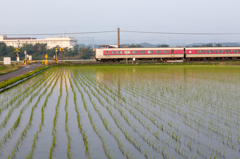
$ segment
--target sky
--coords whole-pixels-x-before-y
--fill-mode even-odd
[[[175,44],[201,42],[240,42],[240,34],[232,35],[188,35],[135,33],[123,32],[124,31],[166,32],[175,33],[240,33],[240,8],[240,0],[147,0],[67,0],[0,0],[1,7],[0,12],[0,34],[26,34],[67,33],[76,33],[87,32],[110,31],[116,31],[112,33],[84,34],[76,34],[71,35],[78,39],[78,43],[117,44],[117,27],[122,31],[120,34],[121,43],[138,43],[143,42],[156,43],[170,43]],[[31,37],[44,38],[49,36],[29,36]],[[57,36],[53,34],[52,37]]]

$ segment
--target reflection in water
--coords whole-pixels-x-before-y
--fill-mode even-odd
[[[162,115],[162,120],[157,121],[165,125],[169,126],[169,132],[164,131],[161,133],[166,133],[182,145],[187,147],[193,156],[195,151],[196,156],[214,156],[218,158],[223,158],[227,156],[238,157],[240,145],[239,135],[240,111],[239,105],[240,89],[240,67],[236,66],[157,66],[119,67],[103,67],[93,70],[96,74],[97,79],[97,83],[105,83],[118,92],[119,98],[126,97],[131,104],[143,105],[148,113],[154,113],[155,110]],[[173,132],[181,136],[182,140],[172,136]],[[212,152],[208,152],[209,146],[213,147]],[[200,146],[204,147],[200,150],[196,148]],[[221,148],[221,152],[217,151]]]
[[[240,93],[240,67],[236,66],[134,66],[128,67],[116,66],[112,67],[106,66],[80,66],[82,67],[56,68],[52,67],[45,72],[36,76],[27,81],[0,94],[0,139],[1,149],[0,158],[8,158],[15,145],[19,145],[14,153],[17,158],[24,158],[32,148],[35,152],[33,158],[47,157],[52,143],[54,129],[56,128],[57,140],[54,150],[54,157],[67,156],[67,144],[72,152],[72,158],[112,158],[153,158],[238,158],[240,154],[240,109],[239,105]],[[44,123],[38,138],[34,138],[44,118]],[[33,113],[33,117],[28,128],[24,129]],[[18,140],[24,130],[28,130],[22,139]],[[31,147],[35,139],[36,147]],[[19,125],[13,124],[20,119]],[[62,97],[60,95],[61,89],[62,87]],[[65,132],[67,127],[69,134]],[[22,113],[21,118],[17,118]],[[56,125],[54,126],[55,120],[56,116]],[[59,101],[59,107],[56,106]],[[89,150],[89,154],[85,153]]]

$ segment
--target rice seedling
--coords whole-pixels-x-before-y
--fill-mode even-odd
[[[60,74],[59,74],[56,79],[55,82],[52,87],[50,91],[47,95],[44,102],[43,106],[41,108],[41,123],[39,124],[39,128],[35,134],[34,137],[31,149],[28,153],[29,154],[25,157],[28,159],[33,157],[34,151],[36,149],[34,149],[36,145],[36,142],[38,138],[39,133],[43,130],[42,129],[44,122],[44,109],[46,106],[46,102],[47,104],[48,99],[52,93],[54,88],[55,87],[60,76]]]
[[[46,86],[45,90],[40,94],[36,102],[33,106],[31,112],[28,124],[27,124],[22,132],[20,137],[18,138],[17,142],[14,147],[14,148],[11,153],[8,157],[9,158],[14,158],[18,149],[19,144],[21,143],[24,138],[25,135],[26,137],[27,131],[31,125],[32,123],[33,114],[35,109],[36,109],[37,105],[39,102],[41,98],[46,92],[47,90],[54,80],[54,78],[52,78],[48,86]],[[10,131],[12,129],[11,127]],[[11,131],[8,132],[11,133]],[[35,139],[34,142],[36,142]]]
[[[54,147],[56,146],[57,134],[56,129],[56,125],[58,114],[58,110],[60,102],[60,101],[62,94],[62,78],[63,78],[61,74],[60,85],[60,94],[58,98],[57,105],[55,107],[55,115],[53,121],[52,136],[53,136],[52,143],[49,154],[49,158],[52,159],[53,157]]]
[[[22,113],[31,102],[33,98],[37,96],[40,92],[44,86],[45,85],[47,84],[48,80],[48,78],[47,78],[45,83],[43,85],[42,84],[44,81],[41,81],[40,83],[33,87],[34,88],[30,91],[30,95],[31,94],[36,90],[35,89],[39,88],[33,95],[31,95],[31,96],[27,103],[23,106],[20,112],[22,112],[19,114],[23,114]],[[23,100],[18,100],[20,101],[16,104],[15,105],[15,106],[10,109],[7,115],[1,123],[0,126],[0,128],[4,127],[7,123],[8,120],[11,116],[14,110],[19,107],[22,101]],[[29,95],[27,94],[23,96],[23,99],[27,97]],[[41,85],[43,86],[41,86],[39,89],[40,84]],[[49,77],[51,77],[50,75]]]
[[[22,118],[30,107],[32,100],[38,104],[46,90],[45,86],[53,80],[52,88],[55,82],[54,77],[61,78],[61,82],[65,82],[66,92],[66,97],[64,110],[66,138],[67,139],[66,152],[64,152],[68,158],[72,158],[75,152],[70,134],[71,130],[68,119],[71,117],[68,106],[68,100],[71,99],[74,107],[73,111],[77,114],[76,120],[79,133],[82,135],[84,147],[86,154],[81,154],[88,158],[92,158],[95,152],[90,150],[95,149],[95,144],[89,144],[90,137],[86,128],[85,120],[89,120],[92,128],[101,141],[104,153],[107,158],[114,158],[116,152],[120,152],[126,158],[136,158],[134,152],[138,152],[142,158],[153,158],[161,154],[163,158],[235,158],[239,156],[240,152],[240,139],[239,134],[240,128],[239,89],[239,85],[240,76],[236,73],[234,77],[226,71],[227,76],[223,76],[219,74],[205,74],[204,71],[199,72],[193,68],[183,68],[188,70],[186,74],[181,74],[181,67],[175,71],[171,68],[157,69],[148,67],[134,68],[137,71],[131,72],[132,68],[126,69],[122,67],[93,67],[81,66],[83,67],[61,68],[53,68],[46,72],[49,81],[43,78],[37,78],[33,80],[30,86],[20,85],[16,86],[14,91],[11,89],[0,94],[0,112],[1,116],[0,131],[4,133],[0,142],[0,146],[3,150],[3,145],[7,145],[10,138],[14,135],[19,132],[22,122]],[[33,138],[31,150],[29,151],[28,158],[33,158],[34,153],[39,134],[43,133],[41,130],[46,120],[44,116],[45,107],[48,102],[52,98],[48,93],[40,110],[41,116],[41,122]],[[33,118],[34,110],[37,104],[32,107],[29,122],[25,128],[20,134],[14,148],[8,157],[13,159],[17,154],[20,143],[23,143],[31,124],[35,124]],[[49,157],[52,158],[53,156],[58,137],[58,133],[56,128],[58,116],[61,112],[56,105],[54,118],[52,126],[52,138],[50,148]],[[118,150],[114,149],[106,138],[106,132],[110,134],[116,142]],[[13,118],[15,123],[5,132],[3,132]],[[64,80],[57,71],[62,72],[68,72]],[[69,87],[72,92],[73,98],[68,99]],[[19,110],[18,116],[13,117],[15,110]],[[101,125],[97,125],[96,119],[101,121]],[[132,146],[136,150],[132,151],[128,146]],[[86,113],[86,117],[79,114]],[[21,88],[26,87],[26,91]]]
[[[12,127],[9,129],[7,133],[6,132],[3,138],[0,142],[0,147],[2,147],[2,146],[6,141],[7,143],[8,137],[9,139],[12,133],[18,126],[21,120],[21,117],[24,110],[24,109],[25,108],[21,109],[20,113],[17,119],[14,123]],[[35,106],[36,108],[37,103],[39,102],[42,95],[46,92],[47,88],[46,88],[44,92],[40,95],[37,101],[33,107],[32,106],[32,110]],[[22,137],[20,138],[23,138],[24,134],[24,133],[22,133]],[[30,118],[31,120],[32,115],[32,113]],[[25,132],[25,128],[24,131]],[[53,82],[53,79],[52,80]]]
[[[35,85],[33,88],[31,84],[30,86],[29,86],[20,93],[12,98],[11,100],[2,106],[0,108],[0,114],[6,109],[10,107],[8,106],[12,106],[14,103],[15,102],[18,100],[18,101],[15,105],[15,107],[19,106],[23,100],[24,99],[29,95],[29,90],[30,92],[30,94],[44,82],[44,79],[39,79],[41,80],[36,81],[33,85]],[[50,74],[51,76],[51,73]]]
[[[68,140],[67,151],[67,155],[68,159],[71,159],[72,158],[71,145],[71,140],[72,140],[70,135],[70,131],[68,125],[68,90],[66,78],[65,76],[65,82],[66,94],[65,105],[64,110],[65,108],[65,129],[67,136]]]

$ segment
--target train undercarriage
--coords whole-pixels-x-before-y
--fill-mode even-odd
[[[235,60],[240,59],[240,57],[189,57],[185,58],[137,58],[133,61],[139,62],[137,61],[161,61],[166,62],[170,60],[183,60],[183,62],[190,61],[198,61],[215,60]],[[127,58],[111,59],[107,58],[109,59],[102,59],[100,60],[96,59],[96,61],[105,62],[117,62],[124,61],[129,60],[127,61],[132,62],[133,60],[133,58]]]

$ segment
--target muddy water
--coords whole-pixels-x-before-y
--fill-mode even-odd
[[[11,110],[12,114],[5,125],[0,128],[0,158],[7,158],[11,153],[15,154],[15,158],[26,158],[31,151],[33,158],[49,158],[51,147],[53,158],[65,158],[69,155],[74,158],[157,158],[238,158],[240,154],[240,116],[239,100],[240,94],[240,67],[236,66],[138,66],[124,67],[116,66],[112,67],[106,66],[90,66],[86,67],[52,68],[28,80],[17,86],[5,91],[0,94],[0,103],[2,108],[12,100],[12,104],[5,108],[0,115],[1,124]],[[60,94],[61,74],[62,76],[62,95],[57,109],[58,113],[56,123],[56,144],[52,146],[53,136],[53,121],[56,111],[56,105]],[[37,96],[33,96],[32,100],[22,113],[22,117],[18,125],[14,125],[17,121],[21,109],[41,87],[40,91]],[[38,103],[33,111],[31,125],[27,127],[34,103]],[[44,122],[36,140],[34,138],[44,116]],[[40,80],[46,78],[46,84],[44,83],[37,88],[33,88]],[[42,108],[47,97],[46,105],[43,113]],[[21,135],[26,127],[25,135],[21,139]],[[67,106],[65,111],[66,97],[68,93]],[[66,124],[69,130],[69,139],[66,130]],[[32,147],[34,140],[37,146]],[[14,97],[22,93],[18,99]],[[38,102],[38,98],[41,93],[42,95]],[[6,135],[10,129],[10,135]],[[24,92],[27,87],[31,88]],[[66,120],[66,109],[68,115]],[[14,107],[18,102],[19,106]],[[21,143],[17,144],[18,139]],[[67,92],[65,86],[67,84]]]

